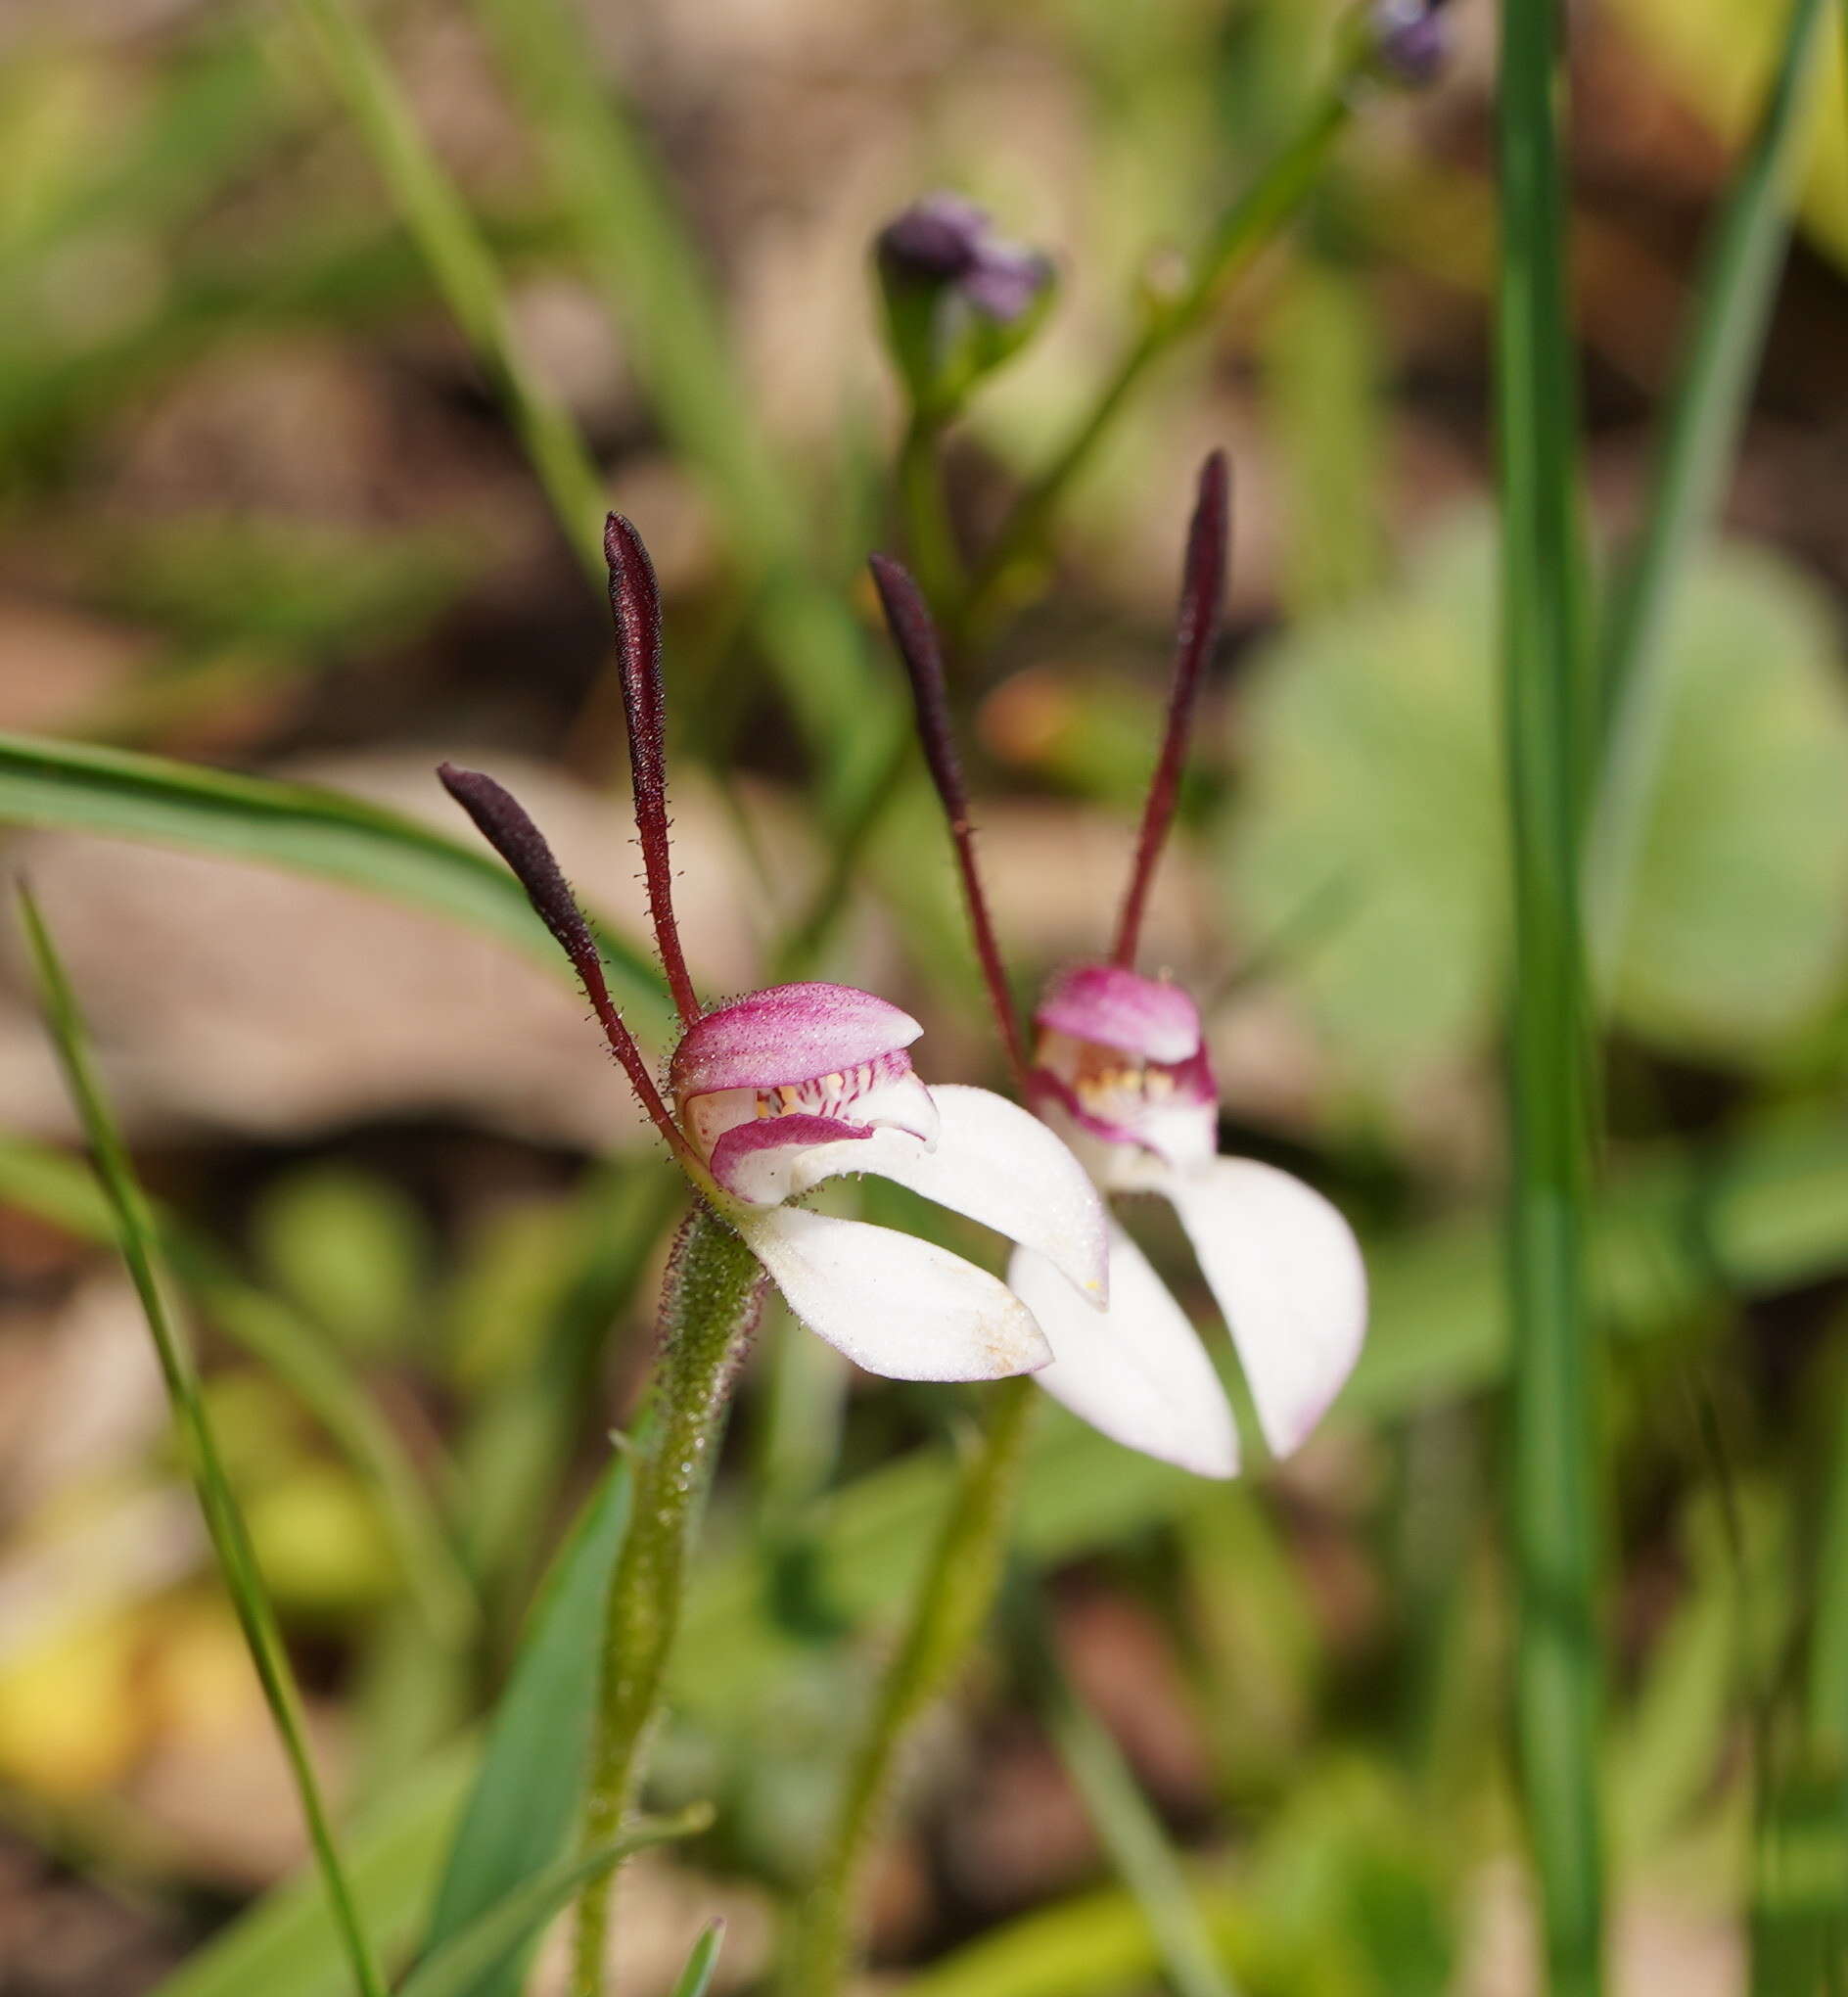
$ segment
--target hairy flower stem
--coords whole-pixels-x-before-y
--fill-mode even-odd
[[[632,1517],[612,1581],[604,1632],[600,1703],[581,1841],[586,1852],[616,1838],[637,1795],[647,1736],[657,1713],[665,1670],[679,1619],[685,1557],[700,1499],[706,1490],[733,1373],[756,1324],[764,1283],[763,1273],[741,1239],[702,1202],[689,1215],[670,1266],[661,1306],[662,1346],[651,1416],[634,1469]],[[579,1902],[571,1989],[574,1997],[602,1997],[614,1879],[607,1874],[588,1884]]]
[[[910,1621],[880,1684],[870,1723],[853,1757],[816,1879],[800,1911],[783,1965],[780,1987],[784,1997],[837,1997],[851,1967],[857,1942],[856,1891],[885,1808],[900,1751],[916,1721],[945,1688],[977,1635],[996,1592],[1012,1500],[1036,1399],[1030,1375],[1004,1380],[990,1392],[990,1425],[966,1463],[911,1612]]]

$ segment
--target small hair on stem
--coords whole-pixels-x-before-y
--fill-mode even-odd
[[[1229,557],[1229,473],[1224,452],[1217,449],[1208,456],[1200,472],[1183,567],[1177,626],[1176,649],[1165,734],[1149,791],[1113,952],[1113,961],[1124,969],[1133,968],[1152,878],[1176,813],[1188,737],[1203,671],[1217,637],[1224,607]]]
[[[613,1050],[644,1109],[678,1157],[687,1154],[686,1143],[661,1096],[647,1063],[610,996],[595,941],[549,846],[528,813],[506,789],[489,776],[443,762],[437,768],[441,783],[515,874],[532,906],[577,971]]]
[[[914,580],[899,562],[881,554],[872,555],[869,565],[893,639],[911,685],[919,735],[926,761],[949,824],[980,966],[1014,1079],[1024,1097],[1029,1067],[975,853],[974,830],[959,758],[949,719],[942,648],[937,629]]]
[[[672,906],[671,860],[667,808],[660,595],[653,564],[637,530],[626,518],[613,512],[606,519],[604,545],[627,730],[635,818],[648,888],[650,916],[670,989],[683,1025],[690,1026],[704,1016],[682,951]]]

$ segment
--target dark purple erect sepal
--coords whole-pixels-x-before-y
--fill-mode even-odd
[[[1192,717],[1204,670],[1217,637],[1225,595],[1229,540],[1229,472],[1224,451],[1214,450],[1202,465],[1186,549],[1177,622],[1176,653],[1165,734],[1146,805],[1113,955],[1116,964],[1132,968],[1154,869],[1174,818]]]
[[[869,564],[889,627],[911,686],[921,746],[949,825],[980,966],[1015,1081],[1024,1090],[1027,1066],[1018,1021],[974,851],[974,830],[948,708],[942,650],[936,627],[915,581],[900,563],[876,553]]]
[[[439,780],[508,865],[551,934],[582,976],[588,971],[602,981],[600,957],[586,922],[547,842],[528,813],[506,789],[485,773],[465,769],[445,762],[437,766]]]
[[[439,778],[514,873],[532,906],[577,971],[612,1047],[645,1111],[678,1156],[687,1153],[684,1138],[669,1114],[646,1062],[609,994],[599,952],[587,923],[547,842],[525,809],[496,781],[483,772],[464,769],[446,762],[438,766]]]
[[[665,758],[665,705],[661,662],[661,617],[659,591],[653,565],[638,532],[624,517],[611,512],[606,521],[604,546],[609,572],[609,595],[617,638],[630,757],[634,812],[649,896],[650,916],[668,982],[683,1025],[697,1022],[702,1011],[684,957],[673,913]]]

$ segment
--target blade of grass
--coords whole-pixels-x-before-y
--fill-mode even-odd
[[[20,885],[20,906],[46,1021],[116,1223],[119,1245],[154,1341],[203,1512],[285,1753],[327,1896],[345,1946],[354,1984],[363,1997],[385,1997],[386,1985],[349,1887],[309,1751],[300,1697],[234,1493],[229,1485],[183,1333],[169,1315],[160,1272],[156,1224],[103,1096],[75,1000],[47,928],[28,889]]]
[[[511,874],[489,857],[399,814],[331,791],[224,771],[131,752],[0,733],[0,822],[130,838],[224,854],[243,860],[272,863],[386,894],[484,930],[558,970],[558,952]],[[596,934],[611,972],[612,992],[638,1033],[660,1037],[670,1017],[659,979],[647,958],[601,923]]]
[[[1792,0],[1780,58],[1757,125],[1713,231],[1683,360],[1658,447],[1641,529],[1619,581],[1601,633],[1600,691],[1607,731],[1589,883],[1594,961],[1603,984],[1620,951],[1668,721],[1661,638],[1677,585],[1715,514],[1759,365],[1789,234],[1794,166],[1825,14],[1825,0]]]
[[[421,250],[465,336],[509,414],[567,540],[600,596],[607,581],[601,543],[606,500],[603,478],[570,414],[526,365],[515,341],[498,273],[473,217],[427,141],[367,27],[346,0],[296,0],[296,12],[307,23],[325,51],[334,82],[372,154],[378,172]]]
[[[433,1634],[448,1649],[464,1646],[477,1630],[480,1612],[472,1583],[450,1542],[449,1536],[402,1444],[336,1348],[281,1300],[241,1279],[209,1241],[185,1230],[171,1214],[154,1208],[162,1253],[181,1282],[227,1335],[268,1366],[340,1446],[376,1495],[407,1587]],[[82,1163],[30,1139],[0,1132],[0,1197],[86,1239],[114,1241],[116,1226],[95,1177]]]
[[[1576,533],[1576,409],[1565,291],[1565,206],[1557,125],[1563,22],[1557,0],[1502,0],[1498,122],[1502,221],[1497,385],[1503,529],[1502,653],[1515,921],[1508,1091],[1510,1123],[1509,1275],[1513,1342],[1510,1509],[1519,1601],[1514,1704],[1524,1805],[1539,1880],[1548,1988],[1557,1997],[1596,1997],[1603,1984],[1603,1857],[1597,1784],[1601,1700],[1598,1630],[1598,1424],[1585,1238],[1591,1153],[1591,1053],[1580,907],[1580,848],[1592,707],[1578,629],[1581,569]]]
[[[668,1819],[638,1819],[618,1837],[587,1855],[559,1861],[524,1882],[419,1964],[399,1986],[398,1997],[465,1997],[491,1984],[497,1974],[508,1969],[536,1940],[545,1923],[562,1909],[578,1888],[632,1854],[660,1843],[694,1835],[710,1828],[715,1815],[710,1805],[699,1803]]]
[[[1064,1671],[1032,1584],[1017,1575],[1008,1609],[1016,1661],[1045,1727],[1123,1884],[1141,1908],[1168,1980],[1178,1997],[1234,1997],[1232,1986],[1221,1967],[1214,1940],[1163,1827],[1140,1790],[1114,1738],[1078,1695]]]
[[[475,0],[475,8],[528,114],[531,135],[545,162],[553,195],[630,345],[633,362],[664,427],[707,488],[710,499],[747,555],[798,555],[801,541],[785,485],[739,376],[715,294],[662,171],[630,110],[611,89],[581,15],[566,0]]]
[[[543,1873],[567,1848],[579,1806],[590,1740],[604,1597],[629,1512],[629,1476],[625,1461],[610,1465],[585,1507],[531,1615],[531,1630],[495,1711],[481,1768],[461,1819],[437,1891],[421,1953],[435,1957],[524,1883]],[[516,1997],[522,1978],[517,1949],[457,1988],[472,1997]]]
[[[670,1997],[707,1997],[716,1967],[725,1927],[723,1918],[714,1918],[703,1930]]]
[[[350,1987],[319,1880],[311,1876],[294,1879],[266,1894],[157,1986],[150,1997],[342,1997]],[[463,1741],[436,1755],[355,1827],[346,1841],[348,1875],[361,1915],[381,1945],[395,1950],[413,1935],[475,1764],[473,1744]]]
[[[661,425],[697,475],[743,569],[757,635],[770,658],[807,745],[823,769],[831,824],[869,782],[868,766],[857,754],[858,728],[870,706],[899,705],[867,668],[864,643],[842,590],[825,585],[809,572],[791,469],[778,463],[738,369],[716,297],[661,170],[631,111],[608,82],[581,12],[569,0],[476,0],[476,8],[528,113],[529,125],[546,163],[551,190],[624,335]]]

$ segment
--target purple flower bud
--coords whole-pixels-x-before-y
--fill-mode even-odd
[[[877,257],[886,281],[930,286],[953,286],[971,307],[1000,324],[1011,323],[1027,314],[1052,281],[1052,267],[1046,257],[995,235],[987,212],[959,196],[941,192],[921,199],[892,220],[877,237]]]
[[[1450,37],[1442,13],[1444,0],[1369,0],[1367,29],[1371,42],[1371,63],[1376,72],[1386,79],[1409,88],[1424,87],[1437,79],[1449,55]]]

